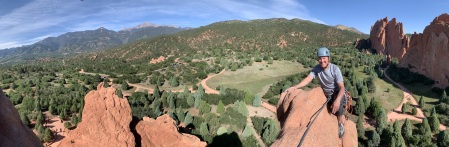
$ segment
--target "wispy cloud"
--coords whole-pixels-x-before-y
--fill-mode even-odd
[[[0,13],[5,15],[0,16],[0,49],[23,45],[35,42],[52,35],[58,35],[67,32],[87,30],[95,29],[101,27],[114,30],[118,30],[145,22],[150,22],[165,25],[174,25],[184,27],[196,27],[219,21],[238,19],[243,20],[270,18],[299,18],[314,21],[319,23],[323,23],[321,20],[311,17],[306,7],[297,1],[293,0],[267,0],[263,1],[255,0],[242,1],[236,0],[218,0],[214,1],[206,0],[185,1],[171,0],[118,0],[114,1],[106,0],[86,0],[82,1],[74,0],[32,0],[32,1],[8,12]]]

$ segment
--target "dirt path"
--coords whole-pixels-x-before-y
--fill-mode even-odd
[[[276,113],[276,106],[274,106],[266,102],[262,101],[262,105],[261,103],[262,107],[263,107],[270,111],[274,113]]]
[[[207,78],[202,80],[201,83],[201,84],[205,91],[205,93],[214,94],[219,94],[219,91],[216,90],[209,87],[206,82],[208,82],[206,81],[216,76],[224,73],[225,71],[225,69],[223,69],[220,73],[213,75],[208,76]]]
[[[65,121],[61,122],[61,119],[58,117],[53,117],[47,121],[48,123],[44,126],[47,126],[52,132],[56,133],[56,137],[54,141],[55,142],[49,143],[44,144],[44,146],[48,146],[55,147],[59,146],[59,145],[64,137],[65,138],[66,133],[65,132],[67,131],[63,124],[64,122]]]
[[[392,111],[388,112],[387,117],[388,117],[388,121],[391,122],[398,120],[402,120],[407,118],[410,120],[419,121],[417,122],[422,122],[422,119],[425,118],[424,114],[421,108],[417,106],[419,105],[418,104],[415,98],[411,95],[409,90],[400,84],[392,80],[388,75],[389,74],[385,74],[386,78],[396,85],[403,91],[404,97],[400,105],[397,107]],[[406,103],[409,102],[410,102],[413,108],[414,106],[417,110],[417,114],[415,115],[402,114],[401,111],[402,105]],[[446,130],[446,126],[440,124],[440,130]],[[385,72],[388,68],[384,70]]]

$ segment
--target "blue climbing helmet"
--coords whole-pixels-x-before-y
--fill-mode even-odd
[[[325,47],[322,47],[318,49],[317,53],[317,57],[328,56],[330,57],[330,53],[329,49]]]

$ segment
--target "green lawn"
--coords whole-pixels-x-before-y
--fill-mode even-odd
[[[372,97],[375,97],[382,105],[384,109],[388,112],[395,108],[402,102],[403,96],[403,91],[385,78],[384,79],[376,78],[375,82],[376,88],[376,92],[374,93],[370,93],[366,96],[370,101]],[[357,68],[355,73],[358,79],[360,80],[369,76],[363,72],[363,67],[358,67],[360,68]],[[389,89],[389,92],[387,92],[387,89]]]
[[[270,84],[274,83],[291,75],[299,73],[311,69],[305,68],[299,63],[288,61],[276,61],[272,64],[263,63],[259,63],[255,62],[252,66],[246,66],[242,69],[239,69],[235,71],[226,71],[222,74],[214,77],[207,81],[207,85],[212,88],[216,88],[220,85],[224,85],[224,87],[229,88],[233,88],[241,90],[246,90],[258,95],[262,96],[268,89]],[[268,67],[265,66],[268,65]]]

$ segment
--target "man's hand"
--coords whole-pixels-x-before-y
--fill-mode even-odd
[[[289,88],[285,91],[285,92],[289,93],[295,90],[295,89],[299,89],[294,86]]]
[[[335,113],[339,110],[340,104],[341,99],[335,99],[335,100],[332,106],[332,114],[337,114]]]

